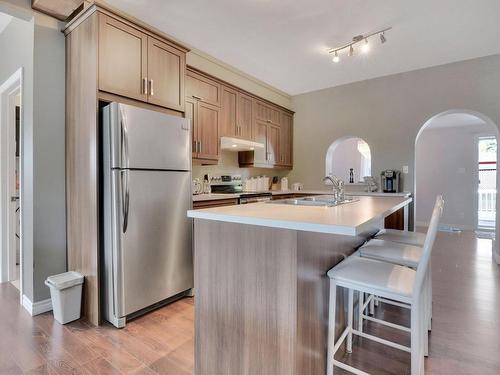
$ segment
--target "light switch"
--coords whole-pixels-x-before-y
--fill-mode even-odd
[[[463,167],[459,167],[458,169],[458,173],[460,174],[464,174],[466,171],[467,170]]]
[[[407,165],[406,165],[402,167],[402,172],[403,174],[407,174],[409,173],[409,169]]]

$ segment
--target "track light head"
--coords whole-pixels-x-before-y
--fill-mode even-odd
[[[354,49],[352,43],[349,47],[349,48],[348,56],[350,57],[354,55]]]
[[[367,38],[365,38],[365,41],[362,46],[361,49],[362,52],[365,53],[369,52],[370,48],[369,43]]]
[[[332,59],[333,62],[337,63],[341,60],[340,59],[338,55],[338,53],[339,52],[335,51],[334,56]]]
[[[385,32],[382,32],[380,35],[380,40],[382,44],[386,43],[387,40],[385,36]]]

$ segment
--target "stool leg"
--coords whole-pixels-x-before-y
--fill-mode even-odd
[[[422,345],[421,318],[421,314],[422,308],[419,304],[417,300],[413,302],[411,308],[411,375],[420,375],[422,372],[421,365],[422,349]]]
[[[353,326],[353,297],[354,291],[353,289],[349,289],[348,296],[348,320],[347,324],[348,326],[349,332],[347,336],[347,343],[346,350],[348,353],[352,353],[352,334]]]
[[[361,332],[363,332],[363,313],[364,297],[364,293],[360,291],[359,293],[359,297],[358,316],[358,330]]]
[[[427,326],[428,331],[432,331],[432,298],[433,300],[432,293],[432,276],[431,267],[431,263],[429,260],[428,271],[428,277],[427,275],[428,281],[427,279],[428,287],[428,297],[427,295],[428,301],[428,328]]]
[[[332,375],[334,372],[334,362],[333,364],[334,357],[335,335],[335,329],[336,307],[336,284],[334,280],[330,279],[329,307],[328,337],[327,352],[327,375]]]
[[[371,295],[371,299],[369,309],[370,315],[374,315],[375,299],[375,295]]]

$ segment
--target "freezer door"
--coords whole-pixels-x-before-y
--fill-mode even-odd
[[[115,315],[121,318],[193,287],[192,223],[185,213],[191,208],[190,172],[177,172],[134,170],[112,170],[115,188],[114,208],[116,220],[115,231],[116,255],[116,284]]]
[[[151,169],[166,170],[191,170],[191,125],[190,120],[128,105],[116,103],[111,103],[103,109],[105,133],[109,131],[111,159],[111,168]]]

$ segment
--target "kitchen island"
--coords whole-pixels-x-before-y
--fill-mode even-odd
[[[411,197],[358,197],[356,201],[333,207],[292,205],[275,202],[222,207],[188,211],[188,216],[194,218],[195,274],[195,373],[199,375],[240,374],[285,375],[324,374],[326,366],[326,347],[328,312],[328,280],[325,272],[346,257],[383,226],[384,218],[409,204]],[[338,309],[337,332],[342,330],[344,323],[344,309]],[[344,295],[339,291],[337,304],[343,305]]]

